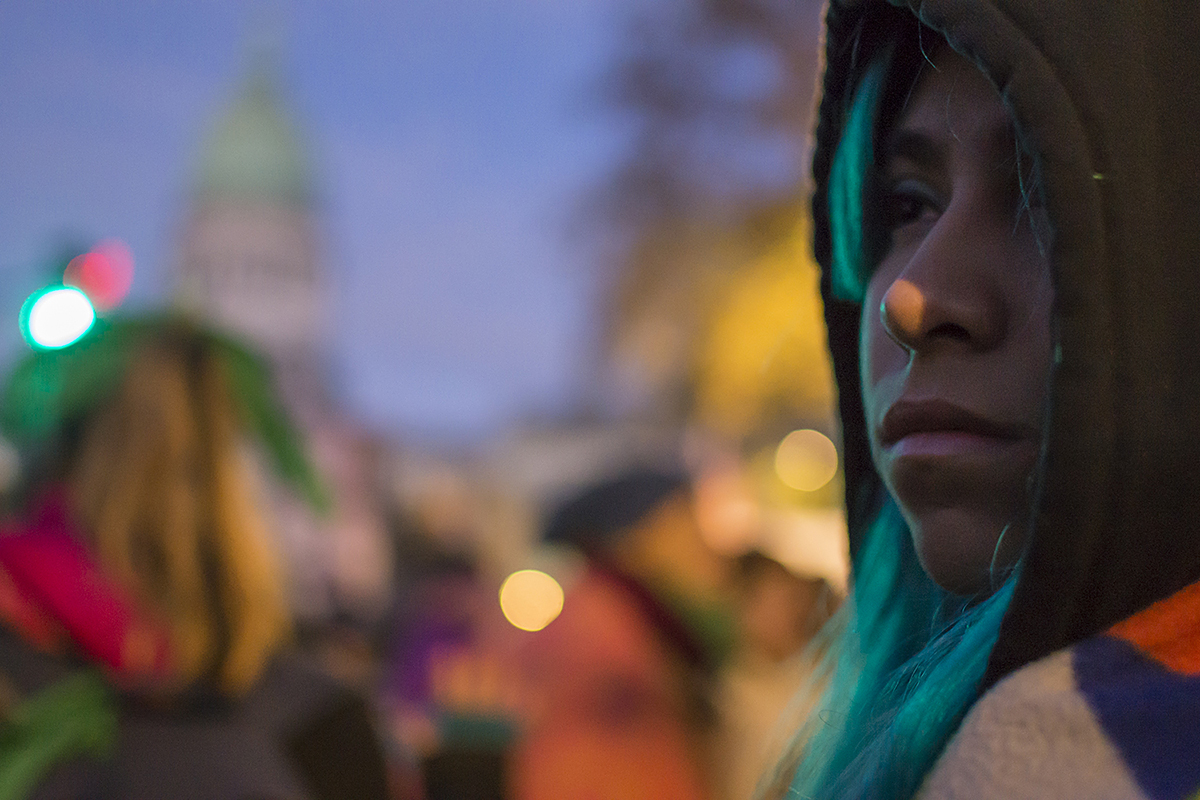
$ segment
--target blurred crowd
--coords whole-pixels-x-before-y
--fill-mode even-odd
[[[698,525],[692,479],[683,471],[635,466],[582,488],[548,511],[538,547],[555,554],[563,590],[561,610],[546,627],[526,632],[505,621],[494,587],[463,553],[429,552],[408,585],[408,601],[401,603],[382,670],[381,702],[392,740],[416,768],[412,797],[447,798],[479,797],[533,800],[568,797],[703,800],[750,797],[758,781],[783,754],[796,719],[807,713],[807,681],[821,653],[815,634],[840,603],[835,576],[799,572],[754,549],[734,556],[708,546]]]
[[[0,797],[243,798],[441,798],[722,800],[749,797],[757,780],[785,752],[787,733],[805,713],[806,681],[822,651],[815,634],[838,606],[840,578],[814,560],[812,569],[783,564],[758,550],[718,550],[701,534],[694,477],[677,465],[628,465],[547,502],[528,550],[549,593],[525,597],[514,583],[512,604],[532,607],[533,624],[498,599],[501,579],[470,535],[447,539],[409,509],[390,507],[386,519],[386,599],[374,605],[336,597],[320,615],[302,613],[279,520],[300,507],[318,521],[334,513],[343,489],[312,465],[311,448],[275,389],[267,365],[240,342],[188,320],[166,316],[109,321],[67,349],[34,352],[6,378],[0,424],[21,465],[5,492],[5,523],[0,538]]]

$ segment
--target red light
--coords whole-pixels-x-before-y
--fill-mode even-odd
[[[89,252],[72,259],[64,273],[63,284],[78,288],[86,294],[98,310],[106,311],[116,307],[123,301],[131,288],[133,275],[133,259],[129,248],[118,239],[108,239],[100,242]]]

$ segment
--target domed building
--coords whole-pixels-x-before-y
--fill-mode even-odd
[[[273,359],[286,396],[298,415],[309,420],[326,409],[324,343],[327,325],[314,170],[300,132],[281,106],[276,69],[266,53],[254,58],[243,85],[231,106],[220,116],[205,141],[191,190],[181,243],[177,276],[177,302],[183,307],[248,339]]]
[[[393,561],[376,485],[377,444],[358,424],[342,415],[330,397],[327,341],[329,330],[318,184],[302,134],[281,103],[279,73],[272,53],[262,51],[253,57],[247,74],[231,105],[218,117],[203,144],[188,198],[176,267],[176,304],[194,315],[244,338],[270,359],[284,397],[305,435],[310,453],[332,494],[333,511],[322,519],[288,493],[271,487],[275,525],[288,561],[294,609],[301,620],[321,624],[335,617],[371,620],[388,602]]]

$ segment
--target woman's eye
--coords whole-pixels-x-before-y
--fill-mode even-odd
[[[936,213],[939,209],[937,201],[927,189],[910,181],[903,181],[892,186],[885,197],[884,220],[888,230],[902,227],[918,220],[926,213]]]

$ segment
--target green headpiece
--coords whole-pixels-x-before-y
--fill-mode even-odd
[[[280,478],[320,512],[329,509],[329,496],[306,455],[300,434],[277,396],[268,364],[259,356],[233,338],[176,315],[160,314],[99,321],[81,341],[62,349],[36,351],[21,361],[11,372],[0,395],[0,432],[24,454],[52,445],[70,426],[86,417],[116,393],[132,355],[148,340],[174,335],[193,339],[222,365],[243,427],[260,441]]]

